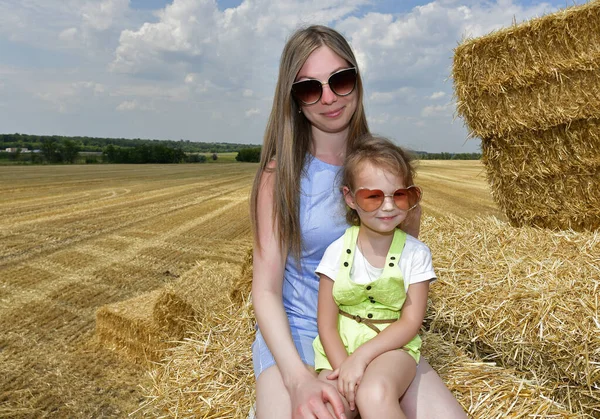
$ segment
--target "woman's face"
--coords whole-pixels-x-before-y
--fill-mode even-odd
[[[357,107],[358,95],[356,87],[348,96],[337,96],[328,85],[324,85],[320,100],[316,103],[309,105],[300,104],[304,115],[316,130],[328,133],[336,133],[347,130],[350,121]],[[307,78],[319,80],[323,83],[327,83],[330,76],[337,71],[348,68],[352,66],[328,47],[322,46],[311,53],[298,73],[295,81],[300,81]]]

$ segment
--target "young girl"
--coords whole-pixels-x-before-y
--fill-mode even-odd
[[[358,407],[362,418],[405,418],[398,401],[414,379],[420,356],[421,339],[418,335],[425,314],[429,284],[435,277],[430,252],[426,245],[401,230],[399,226],[420,201],[421,189],[413,184],[413,170],[410,157],[399,147],[385,139],[366,135],[346,158],[342,184],[343,196],[348,207],[347,220],[351,225],[342,236],[328,247],[316,271],[320,276],[317,318],[319,335],[314,341],[315,367],[323,380],[337,380],[337,389],[346,399],[350,409],[346,414],[350,418]]]

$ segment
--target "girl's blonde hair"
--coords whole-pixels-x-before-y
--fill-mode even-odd
[[[266,128],[262,146],[260,166],[255,177],[252,191],[250,208],[255,244],[260,247],[258,236],[257,198],[259,191],[261,175],[265,172],[275,171],[275,182],[273,208],[274,217],[273,222],[282,249],[288,249],[299,259],[302,246],[301,242],[299,214],[300,190],[300,182],[302,171],[312,138],[310,122],[299,112],[301,108],[292,97],[291,89],[299,71],[311,53],[320,47],[326,46],[357,69],[357,81],[356,90],[358,106],[350,121],[347,142],[347,152],[353,150],[358,137],[369,132],[363,105],[363,86],[356,59],[348,43],[340,33],[328,27],[315,25],[296,31],[288,40],[282,53],[272,108]],[[276,167],[272,170],[269,165],[273,159]]]
[[[415,168],[415,159],[413,155],[405,149],[396,145],[388,139],[383,137],[367,134],[360,138],[351,152],[347,154],[344,165],[344,170],[342,180],[342,186],[346,186],[350,191],[354,191],[358,187],[356,184],[356,176],[365,163],[369,163],[377,167],[398,175],[403,179],[404,186],[407,187],[414,184]],[[360,225],[360,219],[356,210],[347,206],[346,218],[348,223],[352,225]]]

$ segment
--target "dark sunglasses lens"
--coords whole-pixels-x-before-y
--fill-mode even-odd
[[[315,103],[321,98],[322,87],[320,82],[316,80],[306,80],[292,84],[292,92],[295,97],[299,100],[305,104],[310,104]]]
[[[354,90],[356,83],[357,77],[355,69],[346,69],[348,70],[343,70],[331,76],[329,80],[329,85],[332,90],[339,96],[343,96],[348,95]]]
[[[384,198],[384,193],[380,190],[359,189],[355,194],[356,203],[362,210],[366,212],[370,212],[375,210],[380,207],[383,202]]]

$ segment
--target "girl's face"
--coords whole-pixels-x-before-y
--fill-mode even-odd
[[[337,133],[347,129],[350,121],[357,107],[358,96],[356,87],[348,96],[337,96],[328,85],[323,85],[321,99],[316,103],[309,105],[300,104],[302,112],[316,130],[329,133]],[[323,83],[327,83],[330,76],[340,70],[352,67],[349,63],[326,46],[322,46],[313,51],[299,71],[295,82],[305,79],[316,79]]]
[[[359,167],[359,169],[355,176],[355,188],[352,192],[345,185],[343,191],[346,203],[358,213],[362,225],[368,229],[381,234],[386,234],[393,233],[395,229],[407,216],[408,210],[398,208],[394,202],[392,196],[396,190],[407,187],[402,177],[387,170],[376,166],[369,162],[364,162]],[[374,190],[377,189],[383,191],[386,196],[383,202],[379,208],[371,212],[367,212],[363,210],[356,204],[353,193],[362,188]]]

